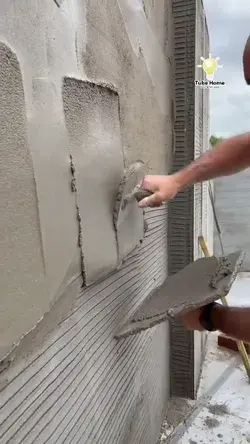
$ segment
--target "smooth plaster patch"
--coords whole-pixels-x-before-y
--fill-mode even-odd
[[[16,55],[4,43],[0,43],[0,93],[1,97],[0,106],[0,201],[1,205],[0,230],[0,266],[1,270],[0,285],[1,290],[0,299],[0,356],[3,357],[25,333],[29,331],[42,316],[47,300],[48,291],[45,279],[45,268],[39,221],[38,203],[32,163],[28,145],[27,124],[25,102],[21,70]]]
[[[211,281],[213,277],[218,275],[218,265],[220,262],[216,257],[204,258],[199,259],[184,268],[179,272],[169,277],[167,277],[161,286],[151,292],[134,314],[129,322],[123,326],[116,336],[118,338],[125,337],[134,334],[151,327],[170,318],[174,318],[191,310],[219,299],[228,294],[231,287],[236,277],[240,267],[244,259],[245,254],[241,252],[236,252],[229,255],[226,259],[230,262],[232,273],[225,275],[220,275],[220,280],[217,280],[216,287],[211,285]]]
[[[75,168],[75,179],[76,193],[82,232],[81,245],[84,262],[85,284],[90,285],[116,269],[118,265],[118,255],[116,237],[113,221],[113,211],[120,182],[124,172],[124,162],[120,132],[119,109],[119,101],[117,92],[108,85],[102,84],[96,84],[74,78],[65,77],[63,83],[63,98],[65,117],[70,140],[70,149]]]
[[[80,262],[76,255],[77,250],[80,258],[78,246],[78,228],[75,216],[75,197],[71,191],[71,184],[70,163],[68,134],[65,125],[62,105],[58,108],[57,95],[49,78],[39,78],[35,77],[32,82],[33,90],[33,110],[29,119],[29,136],[30,148],[34,165],[34,172],[37,188],[37,193],[39,205],[39,213],[45,263],[46,275],[51,303],[55,302],[65,290],[68,284],[80,274]]]

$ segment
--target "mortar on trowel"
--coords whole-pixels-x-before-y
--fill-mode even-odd
[[[115,335],[116,339],[122,339],[141,332],[167,320],[179,317],[191,310],[205,305],[222,298],[227,295],[239,271],[246,253],[239,251],[218,259],[215,257],[201,258],[191,263],[179,272],[166,278],[162,285],[151,291],[144,301],[140,304],[133,316],[122,325]]]

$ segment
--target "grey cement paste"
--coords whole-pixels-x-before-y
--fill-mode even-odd
[[[224,267],[225,261],[221,261],[214,257],[208,258],[202,258],[192,263],[177,273],[167,278],[161,286],[151,292],[134,314],[129,322],[118,332],[117,337],[125,337],[151,327],[169,318],[173,318],[190,310],[201,306],[227,295],[237,275],[237,273],[243,261],[245,254],[241,252],[236,252],[229,255],[226,259],[230,266],[230,272],[224,273]],[[221,263],[223,268],[223,273],[220,273],[219,267]]]
[[[33,322],[41,317],[47,295],[47,289],[45,277],[45,267],[39,222],[38,205],[32,161],[29,150],[25,101],[20,67],[16,56],[5,44],[0,43],[0,92],[1,96],[0,107],[0,195],[1,208],[0,227],[1,300],[0,333],[0,355],[3,356],[14,343],[25,332],[33,327]]]
[[[116,236],[113,224],[113,211],[120,182],[124,169],[124,165],[120,134],[119,109],[118,96],[116,92],[109,87],[71,78],[65,78],[63,84],[63,99],[65,116],[70,142],[70,148],[75,167],[75,179],[77,202],[80,217],[79,222],[82,235],[80,245],[84,260],[85,278],[85,284],[90,285],[117,268],[118,258]]]

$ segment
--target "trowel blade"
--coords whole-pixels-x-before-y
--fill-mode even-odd
[[[131,318],[122,326],[116,335],[116,339],[121,339],[138,333],[154,326],[169,319],[177,317],[191,310],[202,306],[222,298],[227,295],[235,279],[245,257],[245,253],[239,251],[228,255],[225,258],[226,263],[230,263],[230,268],[227,275],[223,274],[225,270],[220,264],[220,260],[215,257],[203,258],[197,260],[187,266],[179,272],[171,276],[166,278],[162,285],[153,290],[142,303]]]
[[[119,219],[124,218],[124,213],[126,209],[127,204],[135,200],[135,197],[138,202],[139,198],[135,194],[135,190],[137,191],[138,184],[142,181],[149,167],[141,161],[137,161],[131,165],[127,168],[122,179],[121,180],[119,188],[116,199],[114,211],[114,221],[115,227],[119,223]],[[142,198],[147,196],[145,194]]]

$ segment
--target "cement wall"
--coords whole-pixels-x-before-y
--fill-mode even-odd
[[[172,128],[173,116],[171,74],[172,50],[172,13],[170,1],[154,2],[111,0],[85,2],[81,0],[0,0],[0,25],[1,33],[0,56],[1,130],[0,145],[0,201],[3,208],[0,224],[1,276],[0,324],[1,380],[0,444],[21,443],[151,444],[157,441],[169,393],[169,331],[166,323],[136,337],[117,342],[114,335],[119,326],[147,294],[167,276],[167,217],[165,208],[147,212],[149,228],[144,242],[127,257],[118,271],[112,212],[123,167],[139,159],[149,163],[152,172],[164,173],[168,171],[172,150]]]
[[[247,254],[243,266],[244,271],[250,271],[250,210],[248,205],[250,194],[250,169],[232,176],[219,178],[214,181],[215,195],[215,203],[218,220],[222,234],[222,238],[225,254],[239,250],[244,250]],[[219,239],[215,228],[215,237],[214,250],[217,255],[221,255],[221,249]]]

